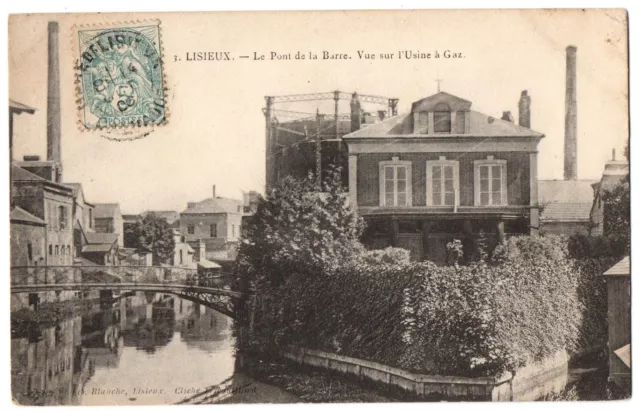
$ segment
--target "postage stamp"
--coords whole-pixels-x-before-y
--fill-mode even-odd
[[[82,29],[76,27],[78,46],[77,64],[78,120],[80,128],[86,130],[106,130],[124,127],[151,127],[165,123],[167,119],[165,89],[159,21],[146,21],[136,24]],[[120,139],[129,139],[124,136]]]

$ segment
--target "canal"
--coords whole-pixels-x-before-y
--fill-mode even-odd
[[[18,326],[12,321],[11,355],[12,359],[12,397],[21,405],[147,405],[180,403],[251,402],[296,402],[297,398],[275,387],[254,381],[239,371],[232,319],[214,310],[169,294],[138,292],[107,303],[97,301],[60,320]]]

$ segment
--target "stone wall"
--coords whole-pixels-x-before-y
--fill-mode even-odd
[[[282,352],[283,356],[298,363],[334,371],[401,388],[419,396],[426,396],[430,394],[440,394],[446,397],[493,401],[529,401],[540,398],[549,393],[560,391],[568,382],[568,356],[564,350],[543,361],[532,363],[515,371],[515,375],[508,373],[499,377],[487,377],[473,378],[416,374],[400,369],[369,361],[320,351],[294,347],[289,347]]]

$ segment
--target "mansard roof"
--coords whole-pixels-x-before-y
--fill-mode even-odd
[[[424,139],[450,137],[543,137],[543,134],[518,125],[509,121],[503,120],[474,111],[469,111],[465,114],[469,117],[469,133],[440,133],[422,134],[414,133],[412,113],[395,116],[376,124],[366,127],[360,129],[343,137],[345,139],[378,138],[422,138]]]

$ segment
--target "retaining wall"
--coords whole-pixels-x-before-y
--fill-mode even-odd
[[[282,352],[283,356],[298,363],[331,370],[400,388],[420,396],[439,394],[449,397],[476,399],[490,401],[528,401],[540,398],[548,393],[560,391],[568,382],[568,357],[565,351],[559,352],[544,361],[530,364],[517,370],[514,377],[510,372],[500,377],[487,377],[473,378],[416,374],[400,369],[369,361],[305,348],[289,347]]]

